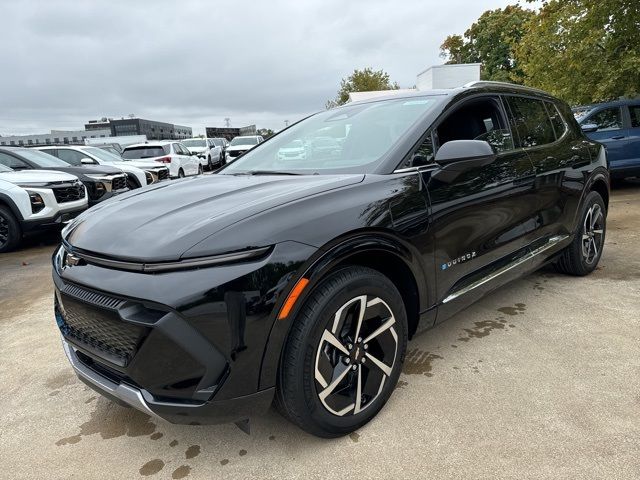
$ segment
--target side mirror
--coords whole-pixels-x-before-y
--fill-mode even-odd
[[[81,164],[86,165],[94,165],[96,162],[93,160],[89,158],[86,157],[81,159]]]
[[[586,133],[595,132],[598,130],[598,126],[597,124],[585,123],[587,124],[582,124],[581,127],[582,131]]]
[[[487,161],[488,164],[496,158],[496,154],[493,148],[488,142],[479,140],[452,140],[442,145],[438,150],[435,157],[435,162],[440,165],[446,165],[462,161]]]

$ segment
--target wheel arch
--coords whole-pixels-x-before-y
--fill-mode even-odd
[[[260,377],[260,390],[275,385],[277,372],[288,335],[296,315],[317,284],[329,275],[339,269],[349,265],[365,266],[378,271],[389,278],[396,286],[404,302],[407,314],[409,338],[415,333],[418,327],[421,312],[428,308],[427,281],[419,254],[410,246],[387,232],[361,232],[347,238],[339,239],[320,249],[290,282],[287,288],[282,292],[281,299],[274,308],[274,322],[266,342]],[[301,279],[308,279],[307,286],[296,300],[295,305],[284,320],[277,319],[280,310],[291,292]]]
[[[11,197],[3,193],[0,193],[0,206],[7,206],[19,222],[23,222],[24,218],[21,212]]]

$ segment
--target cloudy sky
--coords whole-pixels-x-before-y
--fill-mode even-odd
[[[235,127],[252,123],[274,129],[324,107],[325,101],[335,96],[340,80],[355,68],[371,67],[384,69],[403,87],[414,86],[416,74],[430,65],[440,64],[439,45],[449,33],[461,33],[486,9],[502,7],[516,0],[398,0],[394,2],[377,0],[333,0],[201,1],[197,0],[109,1],[1,1],[3,24],[0,34],[0,135],[40,133],[53,129],[79,129],[88,120],[104,116],[119,117],[131,115],[192,126],[195,134],[204,133],[204,126],[222,126],[227,116]]]

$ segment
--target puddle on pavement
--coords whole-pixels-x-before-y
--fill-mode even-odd
[[[55,375],[51,377],[46,380],[45,385],[49,390],[57,390],[66,386],[72,385],[76,383],[76,377],[73,373],[68,371],[64,371]]]
[[[522,303],[516,303],[514,307],[502,307],[498,309],[498,311],[504,314],[512,316],[515,316],[519,314],[523,314],[526,310],[526,304]]]
[[[149,421],[151,417],[143,413],[133,409],[126,409],[113,404],[104,399],[98,402],[88,421],[79,426],[80,430],[78,434],[58,440],[55,444],[59,446],[78,443],[82,437],[96,434],[100,435],[102,439],[110,439],[124,436],[135,437],[151,435],[156,431],[156,424]]]
[[[417,349],[414,349],[407,352],[403,368],[403,373],[410,375],[424,375],[428,377],[432,377],[432,362],[435,360],[442,359],[442,357],[436,354],[430,352]]]
[[[404,389],[408,384],[408,382],[400,380],[399,380],[396,385],[395,389]]]
[[[190,473],[191,471],[191,467],[186,465],[182,465],[175,470],[174,471],[171,478],[175,480],[180,479],[187,477]]]
[[[201,449],[199,445],[192,445],[186,450],[185,455],[186,459],[190,459],[195,457],[199,455],[201,453]]]
[[[144,464],[139,470],[140,475],[145,476],[149,476],[154,475],[159,472],[164,468],[165,464],[162,460],[158,459],[154,459]]]
[[[475,322],[473,328],[466,328],[462,331],[468,336],[458,338],[457,341],[467,342],[474,338],[482,338],[488,336],[493,330],[498,329],[504,329],[506,321],[500,318],[493,320],[487,320]]]

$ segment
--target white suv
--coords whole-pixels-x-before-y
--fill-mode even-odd
[[[130,190],[154,183],[158,180],[161,170],[165,170],[164,178],[168,178],[168,168],[151,161],[142,161],[139,165],[134,161],[125,161],[120,157],[115,155],[100,148],[91,146],[68,146],[54,146],[36,147],[37,149],[53,155],[71,165],[93,164],[114,166],[122,170],[127,176],[127,185]]]
[[[175,141],[158,141],[132,145],[125,147],[121,157],[126,160],[137,160],[141,159],[150,160],[169,165],[170,175],[172,178],[196,175],[203,172],[203,168],[199,161],[197,156],[191,154],[187,148],[179,142]]]
[[[206,169],[213,170],[214,168],[221,167],[224,163],[224,153],[222,147],[214,143],[213,139],[194,138],[181,141],[182,145],[186,146],[192,155],[196,155],[200,160],[200,162]]]
[[[62,172],[42,170],[34,170],[14,171],[0,163],[0,253],[8,251],[16,247],[25,233],[31,232],[63,225],[75,217],[88,207],[88,197],[85,187],[75,176]]]

